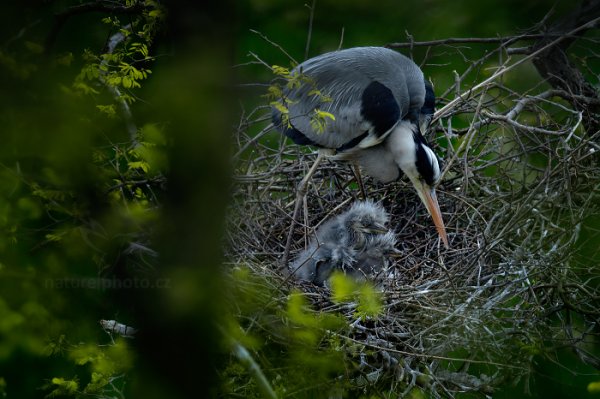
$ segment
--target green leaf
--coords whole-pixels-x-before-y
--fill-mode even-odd
[[[288,114],[289,112],[288,107],[287,109],[284,105],[277,101],[273,101],[275,102],[271,102],[270,105],[275,108],[280,112],[283,114]]]
[[[91,379],[87,386],[85,387],[84,391],[86,394],[97,393],[102,390],[105,386],[109,384],[110,380],[109,376],[96,372],[92,372]]]
[[[600,393],[600,381],[595,381],[597,382],[592,382],[588,384],[587,389],[589,393],[594,393],[592,394],[599,393]]]
[[[112,86],[117,86],[121,85],[121,81],[124,79],[119,76],[120,75],[113,74],[106,78],[106,83],[107,83]]]
[[[352,301],[355,295],[357,288],[355,281],[347,276],[341,272],[337,271],[332,274],[330,280],[332,295],[332,301],[335,303],[340,303]]]
[[[131,161],[133,162],[128,162],[128,165],[130,169],[141,169],[146,173],[148,173],[150,166],[147,162],[143,161]]]
[[[291,77],[290,76],[290,72],[288,68],[282,67],[277,65],[273,65],[272,67],[273,71],[274,74],[280,76],[287,78]]]
[[[308,92],[308,96],[321,96],[321,91],[317,89],[313,89]]]
[[[116,107],[113,103],[112,105],[96,105],[96,106],[101,112],[105,114],[110,118],[116,118],[117,114],[116,111]]]
[[[371,317],[375,317],[381,314],[383,310],[383,305],[381,295],[381,293],[376,291],[370,283],[366,283],[360,287],[358,299],[358,303],[357,314],[361,316]]]
[[[163,12],[160,10],[153,10],[148,13],[149,17],[154,18],[161,18],[163,16]]]
[[[323,119],[330,119],[334,121],[335,121],[335,116],[332,114],[328,112],[317,110],[315,110],[315,113],[318,118]]]
[[[287,77],[288,79],[286,86],[291,89],[296,89],[302,86],[303,80],[300,75],[292,76],[291,75]]]
[[[131,88],[133,84],[133,82],[128,76],[124,76],[123,78],[122,76],[122,86],[125,88]]]
[[[66,232],[62,232],[58,234],[49,233],[45,235],[46,240],[50,241],[51,242],[58,242],[62,240]]]
[[[333,273],[330,279],[332,294],[332,300],[334,303],[357,302],[357,308],[356,315],[366,317],[375,317],[383,311],[383,305],[381,295],[369,282],[357,282],[340,271]]]
[[[80,345],[73,349],[69,354],[69,356],[76,364],[81,365],[97,361],[99,357],[103,356],[101,349],[96,346],[89,344],[85,345]]]
[[[265,96],[270,99],[278,99],[282,97],[283,97],[283,93],[281,89],[278,85],[272,85],[267,89],[267,93]]]
[[[290,294],[287,306],[287,314],[290,320],[293,322],[304,326],[315,327],[318,325],[318,321],[314,315],[306,311],[307,303],[305,298],[303,294],[299,292],[294,292]]]
[[[87,95],[90,94],[99,94],[99,91],[83,82],[75,82],[73,85],[73,89],[76,91],[80,92]]]
[[[69,380],[62,378],[54,377],[51,381],[52,385],[56,387],[47,397],[53,397],[73,395],[77,393],[79,386],[77,379]]]

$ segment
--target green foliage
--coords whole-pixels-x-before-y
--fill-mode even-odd
[[[307,92],[307,97],[315,97],[315,104],[322,104],[331,102],[333,98],[319,90],[312,78],[300,72],[293,72],[289,69],[274,64],[271,68],[274,75],[285,82],[285,91],[279,83],[274,83],[268,87],[266,97],[271,100],[269,104],[280,112],[282,124],[292,127],[289,118],[289,107],[295,102],[284,94],[286,90],[297,90]],[[332,113],[320,110],[316,105],[310,116],[310,121],[311,127],[318,133],[326,132],[327,121],[335,121],[335,117]]]
[[[51,381],[51,385],[47,386],[49,388],[54,389],[46,396],[50,398],[64,396],[74,396],[78,393],[79,387],[79,383],[77,379],[67,380],[63,378],[54,377]]]
[[[600,393],[600,381],[595,381],[597,382],[592,382],[588,384],[587,389],[589,393],[596,394]]]
[[[326,337],[328,330],[337,330],[344,327],[345,323],[340,317],[327,313],[317,313],[309,309],[307,301],[303,294],[297,291],[293,291],[289,296],[285,315],[291,323],[291,327],[289,331],[294,342],[301,342],[311,346],[318,346]]]
[[[116,106],[115,104],[105,105],[100,105],[100,104],[95,106],[108,117],[111,118],[116,118],[117,116],[117,111]]]
[[[375,289],[370,282],[364,282],[360,283],[340,272],[335,272],[330,279],[332,295],[332,300],[337,303],[356,302],[357,306],[355,314],[356,317],[371,318],[376,318],[383,310],[382,294]]]
[[[285,396],[298,392],[306,392],[307,397],[326,397],[329,388],[322,391],[311,387],[331,387],[338,377],[349,371],[347,367],[352,367],[345,358],[346,342],[337,335],[347,329],[347,321],[340,315],[312,310],[305,294],[295,290],[288,294],[284,304],[274,299],[282,296],[269,288],[273,286],[267,277],[255,275],[249,268],[236,268],[232,275],[232,295],[229,299],[229,304],[234,310],[235,319],[231,319],[225,326],[226,335],[239,342],[249,350],[278,395]],[[241,366],[237,359],[233,358],[221,372],[224,393],[249,397],[260,397],[256,385],[245,368]]]
[[[325,131],[327,124],[328,120],[336,121],[334,115],[328,112],[322,111],[318,109],[314,109],[314,114],[311,118],[310,123],[312,128],[316,131],[321,133]]]
[[[70,49],[46,53],[41,40],[23,23],[12,35],[23,29],[8,45],[0,45],[0,70],[3,76],[0,113],[6,141],[0,152],[0,338],[0,365],[16,363],[29,370],[27,384],[19,375],[22,371],[2,367],[4,374],[0,376],[0,397],[27,397],[42,387],[48,397],[123,397],[121,384],[131,370],[135,359],[127,341],[119,340],[103,346],[97,336],[105,337],[96,320],[117,311],[110,303],[111,298],[101,287],[99,278],[108,275],[117,262],[122,262],[135,276],[153,273],[149,258],[124,252],[132,243],[144,248],[157,217],[158,198],[168,162],[165,154],[168,144],[161,126],[146,117],[136,118],[140,126],[135,135],[126,133],[123,121],[129,122],[123,112],[123,103],[132,103],[141,93],[155,59],[151,47],[166,15],[156,1],[123,1],[110,4],[142,5],[137,13],[110,16],[91,14],[99,25],[87,25],[90,31],[109,27],[101,41],[119,31],[125,36],[112,51],[97,52],[105,47],[103,42],[81,41],[87,49],[80,49],[78,40],[67,39]],[[36,11],[40,20],[53,21],[45,9]],[[61,29],[70,29],[74,24],[67,24]],[[61,37],[78,36],[64,33]]]
[[[72,86],[75,91],[86,95],[99,93],[93,86],[99,79],[110,89],[121,89],[128,90],[141,88],[141,82],[148,78],[152,71],[144,66],[153,59],[149,52],[149,47],[153,42],[155,34],[161,26],[166,16],[165,12],[157,2],[151,1],[143,1],[147,9],[135,19],[128,24],[124,24],[118,17],[108,17],[102,18],[102,22],[115,28],[124,37],[114,49],[109,49],[108,53],[96,54],[89,50],[85,50],[84,57],[85,63]],[[123,93],[117,100],[122,100],[131,103],[135,101],[135,96]],[[105,112],[109,109],[104,106],[100,110]],[[106,112],[110,116],[115,116],[114,112]],[[137,4],[138,1],[128,3]]]
[[[101,347],[97,345],[89,344],[81,344],[76,346],[69,351],[69,357],[76,365],[84,365],[89,364],[92,372],[99,373],[105,375],[115,374],[126,371],[131,367],[132,356],[124,339],[119,339],[113,344],[106,347]]]
[[[56,13],[85,3],[76,1],[52,2],[51,6],[10,2],[4,5],[3,41],[0,45],[0,73],[2,80],[0,115],[3,141],[0,153],[0,397],[38,397],[41,389],[49,397],[133,397],[123,388],[138,383],[155,388],[164,376],[166,391],[152,392],[158,397],[176,397],[170,376],[156,375],[157,381],[129,379],[147,366],[133,354],[144,343],[122,339],[107,344],[96,320],[101,316],[129,317],[127,306],[114,306],[117,298],[128,297],[128,293],[94,288],[68,288],[68,283],[112,275],[152,275],[158,267],[148,252],[139,255],[130,248],[143,248],[154,236],[157,223],[172,223],[160,218],[165,173],[175,159],[167,159],[166,151],[171,144],[170,120],[156,120],[158,96],[175,99],[180,113],[194,116],[207,107],[182,95],[177,86],[159,94],[144,92],[158,79],[165,78],[154,65],[156,52],[169,53],[163,48],[156,48],[156,37],[167,15],[160,2],[149,0],[121,0],[102,3],[109,6],[141,7],[123,14],[110,12],[75,15],[63,26],[53,50],[47,52],[45,38]],[[220,396],[261,397],[247,369],[229,353],[231,338],[248,349],[280,397],[332,397],[335,391],[346,397],[397,397],[402,392],[385,389],[374,393],[360,381],[359,356],[368,353],[364,346],[346,338],[348,322],[339,312],[317,313],[310,302],[316,297],[296,291],[286,292],[288,284],[241,268],[233,270],[226,314],[220,322],[223,334]],[[416,3],[388,2],[377,8],[356,1],[348,3],[318,3],[310,54],[337,48],[341,28],[358,13],[367,16],[361,29],[346,29],[343,47],[399,40],[398,22],[413,34],[420,26],[432,38],[460,36],[466,31],[487,36],[509,31],[545,14],[510,13],[517,5],[496,5],[494,16],[480,3],[468,13],[456,12],[455,3],[432,5],[430,13],[404,18]],[[243,22],[277,29],[275,37],[286,37],[285,47],[305,51],[307,14],[305,10],[269,1],[239,3],[240,10],[249,9]],[[291,101],[285,98],[285,89],[303,89],[322,106],[315,108],[310,122],[321,133],[336,116],[325,111],[331,99],[302,74],[291,74],[291,68],[272,66],[276,82],[267,88],[267,98],[282,113],[285,124]],[[341,277],[333,278],[333,305],[353,309],[352,316],[367,320],[377,318],[382,309],[382,296],[371,286],[357,284]],[[190,86],[207,79],[221,89],[214,76],[194,64],[193,72],[180,79]],[[123,103],[132,107],[138,132],[131,136],[124,127]],[[533,357],[539,353],[542,343],[523,340],[516,346]],[[210,297],[210,287],[188,279],[187,291]],[[110,51],[106,50],[106,39],[119,32],[124,38]],[[433,76],[441,87],[453,78],[445,69]],[[184,326],[186,330],[195,324],[212,325],[216,320],[201,317]],[[245,35],[239,41],[239,50],[256,49]],[[202,252],[202,238],[182,229],[180,240],[193,236]],[[181,345],[188,351],[202,344],[203,336]],[[426,397],[421,388],[412,388],[407,397]],[[153,309],[162,319],[165,303],[159,301]],[[211,132],[192,128],[187,134],[209,136]],[[567,380],[572,377],[562,369],[552,378]],[[169,267],[169,254],[162,254],[160,267]],[[460,128],[469,125],[467,117],[454,119]],[[587,384],[589,393],[598,392],[598,381]],[[454,66],[465,61],[448,58],[442,63]],[[202,53],[202,64],[210,62],[212,53]],[[217,90],[210,85],[207,96],[213,101]],[[173,253],[185,252],[184,246],[174,245]],[[531,157],[530,163],[543,164],[545,159]],[[178,227],[200,221],[191,217]],[[455,148],[465,139],[451,138]],[[530,12],[535,5],[517,4]],[[206,119],[219,120],[221,115],[206,115]],[[591,238],[585,245],[598,251]],[[178,286],[173,296],[182,296],[182,287]],[[462,16],[448,22],[447,14]],[[208,261],[191,265],[202,269]],[[182,328],[166,320],[168,328]],[[591,254],[584,261],[594,266]],[[190,174],[197,175],[199,170],[190,168]],[[198,357],[198,367],[207,360]],[[522,179],[518,170],[513,178]],[[168,345],[164,340],[153,344]]]
[[[107,396],[115,391],[114,381],[121,379],[123,375],[131,369],[133,360],[131,351],[124,340],[120,339],[110,345],[104,346],[93,344],[80,344],[68,349],[68,358],[77,366],[84,366],[88,374],[83,382],[76,376],[71,379],[60,377],[51,378],[51,383],[44,386],[48,393],[48,398],[61,396],[66,397],[83,398],[95,395],[102,397]],[[80,372],[82,367],[77,367]]]

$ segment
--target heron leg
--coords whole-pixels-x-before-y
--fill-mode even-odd
[[[308,183],[316,171],[317,168],[321,162],[325,155],[323,152],[319,151],[318,156],[309,170],[299,184],[297,188],[295,204],[291,224],[286,242],[282,263],[280,266],[281,270],[285,270],[288,262],[292,240],[294,227],[297,222],[301,207],[304,199],[307,193]]]
[[[366,200],[367,198],[361,175],[360,170],[358,163],[354,161],[353,163],[352,161],[352,169],[360,189],[362,200]]]

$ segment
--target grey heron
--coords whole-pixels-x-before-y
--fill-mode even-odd
[[[275,126],[297,144],[314,146],[335,151],[335,159],[355,161],[372,177],[384,183],[398,179],[403,174],[407,175],[432,218],[442,242],[448,249],[448,239],[436,195],[435,186],[441,176],[438,158],[432,150],[423,135],[430,123],[435,108],[435,97],[432,85],[425,79],[421,70],[412,60],[393,50],[381,47],[357,47],[326,53],[305,61],[294,68],[289,75],[296,80],[296,84],[291,84],[284,90],[280,106],[273,106],[273,121]],[[321,117],[321,123],[315,123]]]
[[[298,279],[310,281],[319,285],[323,285],[334,271],[338,270],[358,280],[373,278],[383,270],[387,264],[388,254],[394,251],[395,235],[386,226],[390,219],[382,206],[369,201],[355,203],[345,212],[325,222],[316,230],[315,235],[305,250],[301,252],[291,266],[292,271]]]

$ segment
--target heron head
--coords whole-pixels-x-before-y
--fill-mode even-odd
[[[441,175],[438,158],[428,145],[420,134],[416,134],[415,140],[416,148],[416,154],[415,167],[404,171],[408,176],[416,190],[422,202],[423,202],[432,218],[438,233],[445,247],[449,248],[446,231],[439,206],[435,189],[435,186],[439,180]]]
[[[386,150],[391,153],[398,168],[409,178],[434,221],[436,228],[445,246],[449,247],[445,228],[436,196],[435,187],[441,176],[439,160],[422,135],[415,119],[401,122],[386,140]]]

